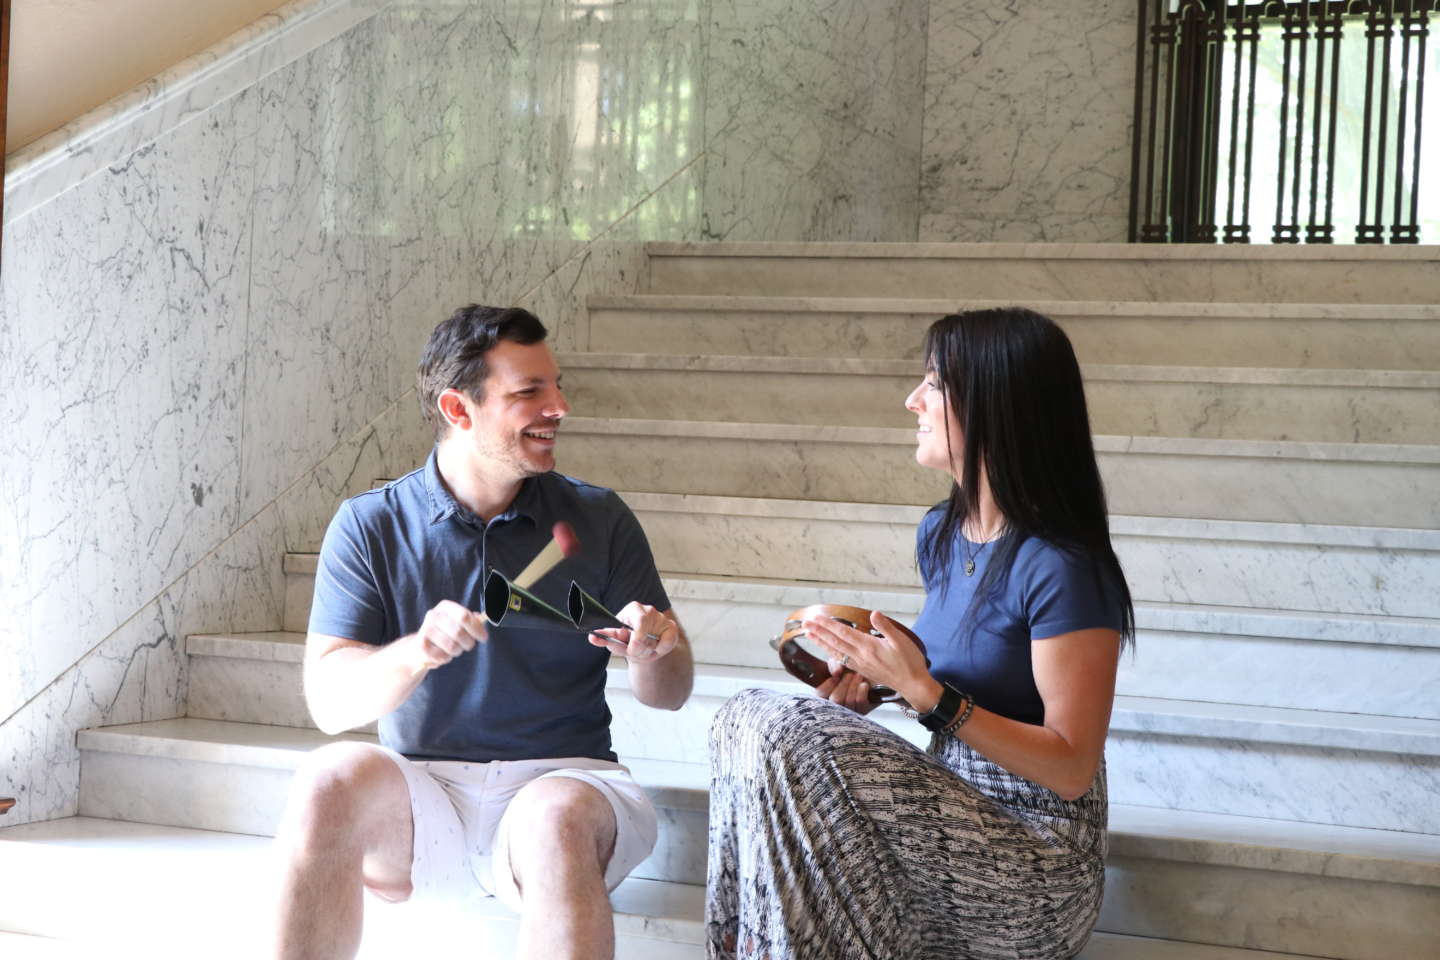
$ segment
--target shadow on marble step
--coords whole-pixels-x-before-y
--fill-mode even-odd
[[[1124,695],[1348,712],[1359,702],[1375,715],[1440,719],[1440,705],[1429,692],[1440,687],[1440,627],[1434,620],[1141,602],[1136,611],[1138,638],[1135,654],[1122,660],[1118,692]],[[847,584],[690,576],[664,574],[665,587],[686,628],[698,663],[762,668],[775,666],[775,655],[766,642],[789,612],[815,602],[846,603],[884,611],[912,623],[922,608],[923,596],[917,588],[878,588]],[[244,669],[241,691],[278,690],[293,682],[278,675],[284,664],[269,664],[271,645],[218,639],[191,660],[190,702],[194,716],[310,726],[308,712],[294,699],[272,705],[270,696],[236,694],[230,682],[234,671]],[[313,583],[314,555],[288,554],[286,628],[298,633],[306,628]],[[1394,684],[1395,676],[1409,677],[1410,683]],[[249,711],[257,707],[269,712],[258,716]],[[259,661],[241,668],[235,661]]]
[[[1422,529],[1310,525],[1124,516],[1110,517],[1111,535],[1136,602],[1199,604],[1308,612],[1428,618],[1440,618],[1440,532]],[[919,585],[914,558],[914,534],[926,508],[817,501],[794,501],[622,492],[646,530],[660,569],[704,576],[787,579],[799,568],[814,580],[871,585]]]
[[[1440,444],[1440,371],[1173,367],[1097,364],[1083,367],[1088,410],[1093,431],[1106,435],[1347,443]],[[914,416],[903,408],[905,399],[921,378],[920,366],[910,361],[803,358],[561,353],[557,358],[565,372],[567,398],[575,415],[596,418],[663,419],[914,428]]]
[[[1348,444],[1098,436],[1095,445],[1110,509],[1119,514],[1275,522],[1440,528],[1440,446]],[[559,471],[616,489],[654,493],[915,505],[932,505],[948,496],[949,477],[916,464],[914,428],[838,427],[698,421],[567,418],[557,459]],[[631,455],[617,459],[615,449],[625,448]]]
[[[1107,244],[907,244],[660,243],[647,245],[650,293],[692,295],[967,298],[1021,302],[1032,300],[1092,300],[1285,303],[1440,303],[1440,256],[1430,247],[1375,254],[1362,247],[1301,248]]]
[[[1036,300],[1024,305],[1059,322],[1084,363],[1440,370],[1440,309],[1432,305],[1256,304]],[[919,360],[925,329],[938,317],[961,310],[1012,306],[1015,301],[872,299],[824,297],[787,298],[632,295],[588,298],[588,339],[578,347],[586,351],[688,355],[817,357]]]
[[[27,826],[25,840],[0,830],[0,847],[19,852],[34,881],[17,902],[0,903],[0,930],[23,914],[29,928],[54,926],[71,936],[87,936],[88,940],[50,940],[0,932],[0,948],[13,960],[88,960],[101,942],[107,957],[129,960],[195,956],[193,942],[168,950],[166,935],[184,942],[186,921],[205,931],[211,957],[222,957],[226,931],[242,942],[256,927],[245,907],[263,887],[263,839],[81,818]],[[699,887],[628,881],[616,892],[618,960],[664,960],[700,957],[702,902]],[[478,936],[490,935],[497,951],[514,934],[498,904],[477,905],[469,914],[417,917],[418,911],[367,903],[368,931],[362,956],[390,959],[419,952],[440,957],[456,942],[474,944]],[[1206,945],[1137,938],[1098,932],[1079,960],[1308,960],[1297,955],[1256,953]],[[150,865],[150,882],[136,884],[137,864]],[[77,927],[73,920],[78,904],[89,924]],[[175,909],[188,901],[195,905],[188,917]],[[239,881],[223,892],[226,877]],[[433,932],[428,944],[419,942],[427,930]]]

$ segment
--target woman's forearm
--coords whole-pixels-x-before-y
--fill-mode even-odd
[[[1013,720],[987,710],[977,705],[963,726],[951,733],[989,759],[1013,773],[1046,787],[1066,799],[1076,799],[1090,788],[1103,752],[1070,741],[1058,731],[1045,726]],[[933,676],[926,674],[909,682],[901,692],[917,712],[926,713],[938,703],[942,686]]]

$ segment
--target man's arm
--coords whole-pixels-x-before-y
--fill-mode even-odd
[[[404,703],[430,670],[445,664],[487,639],[483,616],[451,601],[443,601],[428,612],[420,630],[381,647],[346,638],[313,633],[307,637],[304,667],[304,690],[313,719],[323,732],[335,734],[368,724]]]
[[[649,605],[632,602],[615,615],[629,627],[606,629],[591,635],[590,642],[627,658],[631,688],[636,698],[645,705],[660,709],[677,710],[686,703],[693,685],[693,658],[688,641],[672,610],[660,611]]]

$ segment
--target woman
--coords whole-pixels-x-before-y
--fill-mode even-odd
[[[889,617],[873,615],[878,638],[836,622],[806,621],[806,630],[831,656],[832,679],[817,689],[827,700],[745,690],[722,707],[711,728],[712,786],[707,930],[710,958],[1063,958],[1081,951],[1096,920],[1103,890],[1107,808],[1103,756],[1120,650],[1134,636],[1131,598],[1109,539],[1105,501],[1092,446],[1080,372],[1068,339],[1055,323],[1028,310],[1005,308],[945,316],[930,327],[925,343],[927,374],[905,402],[918,419],[916,459],[954,477],[950,498],[927,513],[917,534],[917,557],[928,596],[914,629],[926,646],[930,662]],[[933,735],[927,752],[864,718],[872,683],[899,690]]]

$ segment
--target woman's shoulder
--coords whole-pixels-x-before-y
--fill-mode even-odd
[[[1097,621],[1094,625],[1111,625],[1119,609],[1119,595],[1101,559],[1083,546],[1031,535],[1017,549],[1011,571],[1023,606],[1036,618],[1070,622],[1076,617]]]

